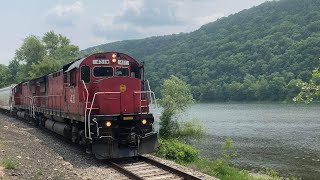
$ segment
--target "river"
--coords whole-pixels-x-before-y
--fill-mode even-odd
[[[237,149],[238,157],[232,162],[241,168],[250,169],[273,168],[282,175],[300,177],[307,180],[316,180],[320,179],[320,104],[307,105],[301,104],[280,104],[264,103],[266,104],[242,103],[200,103],[192,106],[183,117],[183,119],[189,119],[196,118],[203,122],[208,131],[208,136],[200,140],[194,141],[193,144],[200,149],[202,155],[214,159],[219,158],[221,151],[221,147],[226,138],[232,138]]]

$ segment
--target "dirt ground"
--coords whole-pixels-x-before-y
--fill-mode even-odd
[[[26,180],[30,179],[35,180],[115,180],[129,179],[108,166],[106,161],[97,160],[96,158],[85,153],[84,149],[79,146],[71,144],[70,142],[59,136],[47,130],[34,127],[33,125],[23,120],[8,116],[0,112],[0,180]],[[150,156],[161,162],[204,179],[217,179],[212,177],[185,167],[178,165],[173,162]],[[13,163],[12,169],[8,168],[8,161]]]
[[[11,179],[15,180],[34,179],[62,180],[63,179],[69,180],[90,179],[127,179],[116,171],[108,167],[105,162],[100,161],[89,155],[85,154],[82,148],[72,145],[50,132],[39,129],[26,122],[1,114],[0,115],[0,179],[6,180]],[[14,169],[6,169],[6,163],[3,162],[5,161],[15,162]]]

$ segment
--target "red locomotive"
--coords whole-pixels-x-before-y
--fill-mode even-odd
[[[153,129],[154,117],[149,111],[149,102],[154,98],[154,94],[150,89],[149,82],[144,80],[144,69],[143,64],[141,64],[131,57],[125,54],[116,52],[107,52],[94,54],[67,64],[61,70],[29,81],[23,82],[6,89],[0,90],[0,96],[7,97],[0,101],[0,108],[5,107],[15,114],[19,117],[31,120],[38,126],[42,126],[54,132],[72,140],[72,142],[86,146],[98,159],[129,157],[152,152],[157,147],[157,134]]]

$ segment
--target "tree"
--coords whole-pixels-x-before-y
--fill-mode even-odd
[[[320,10],[320,1],[312,0],[283,0],[279,1],[268,1],[260,5],[205,25],[193,32],[162,36],[136,40],[120,41],[97,46],[105,51],[122,51],[141,61],[145,61],[146,71],[152,86],[156,93],[160,93],[160,84],[172,74],[181,78],[191,85],[193,97],[203,101],[247,101],[251,100],[266,101],[282,101],[293,97],[287,85],[292,85],[291,79],[301,79],[306,82],[311,78],[311,70],[319,65],[320,49]],[[85,50],[87,54],[95,51],[93,47]]]
[[[177,120],[173,120],[173,117],[179,113],[183,112],[184,111],[190,106],[193,101],[193,99],[189,86],[183,81],[177,77],[175,76],[171,76],[170,79],[165,80],[163,84],[161,93],[162,97],[160,103],[163,108],[163,110],[162,114],[160,118],[160,136],[163,138],[169,138],[176,135],[178,131],[179,127]]]
[[[9,80],[10,78],[9,70],[7,66],[0,64],[0,87],[4,87],[10,84]]]
[[[43,37],[41,38],[31,35],[24,39],[22,46],[18,49],[16,51],[14,59],[10,62],[9,67],[11,76],[15,78],[15,82],[18,82],[42,76],[57,70],[63,66],[63,65],[75,60],[75,59],[79,53],[79,47],[71,44],[69,39],[61,34],[57,34],[52,31],[45,33]]]
[[[299,86],[301,87],[301,91],[299,93],[293,100],[296,102],[304,102],[308,104],[312,102],[315,99],[320,97],[320,77],[319,70],[317,69],[313,70],[313,71],[311,80],[308,82],[298,82],[297,86]]]

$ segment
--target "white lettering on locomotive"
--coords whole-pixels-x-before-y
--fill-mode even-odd
[[[129,61],[125,60],[118,60],[118,64],[121,65],[129,65]]]
[[[96,60],[93,60],[92,63],[95,64],[109,64],[109,59],[100,59]]]
[[[75,95],[73,94],[71,94],[70,99],[70,103],[75,103]]]

